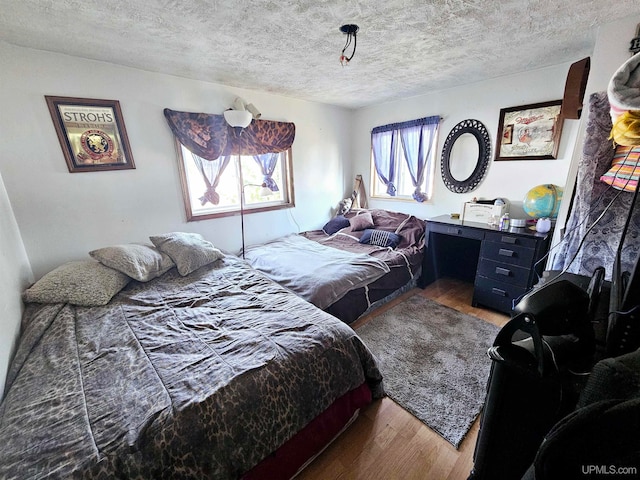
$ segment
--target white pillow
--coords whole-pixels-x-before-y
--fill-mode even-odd
[[[149,237],[152,243],[162,252],[168,255],[175,263],[180,275],[185,276],[199,268],[215,261],[223,257],[223,253],[206,240],[199,234],[195,233],[173,232],[165,234]]]
[[[136,244],[126,244],[107,247],[91,251],[89,255],[106,266],[114,269],[132,278],[141,282],[146,282],[165,273],[175,265],[169,256],[150,245]]]
[[[23,293],[23,302],[28,303],[67,303],[82,306],[98,306],[105,305],[131,280],[128,276],[93,260],[85,260],[66,263],[48,273]]]

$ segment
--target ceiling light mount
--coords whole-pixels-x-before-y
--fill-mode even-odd
[[[355,54],[357,42],[357,33],[359,29],[358,25],[352,24],[345,24],[340,27],[340,31],[347,36],[346,42],[340,56],[340,62],[342,66],[347,66]],[[349,56],[346,52],[353,42],[353,49]]]
[[[359,30],[359,29],[358,25],[352,24],[347,24],[340,27],[340,31],[343,33],[348,34],[356,34]]]

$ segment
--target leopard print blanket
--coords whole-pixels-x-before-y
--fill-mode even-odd
[[[373,356],[350,327],[295,296],[234,257],[226,257],[183,278],[174,269],[149,283],[132,282],[105,307],[79,307],[66,304],[28,305],[25,312],[22,337],[7,378],[6,394],[0,409],[0,478],[201,478],[237,479],[284,443],[342,395],[367,381],[375,398],[383,395],[382,378]]]

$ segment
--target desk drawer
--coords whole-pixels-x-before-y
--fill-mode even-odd
[[[472,239],[481,240],[484,238],[484,232],[481,230],[473,228],[460,226],[439,224],[434,222],[433,223],[427,222],[429,232],[445,234],[455,236]]]
[[[506,245],[502,243],[483,241],[481,256],[484,259],[488,259],[503,263],[507,263],[513,265],[518,265],[523,267],[530,268],[536,251],[533,249],[517,245]]]
[[[516,286],[506,283],[500,282],[481,276],[477,276],[475,282],[473,299],[472,304],[474,306],[481,305],[486,306],[511,315],[513,300],[527,292],[527,288]]]
[[[485,240],[498,243],[509,246],[515,245],[535,249],[537,241],[535,238],[528,238],[506,233],[496,232],[487,232],[485,236]]]
[[[478,268],[478,275],[502,282],[506,282],[518,286],[527,287],[529,282],[530,270],[529,268],[482,258],[479,263]]]

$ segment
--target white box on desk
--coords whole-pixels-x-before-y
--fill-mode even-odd
[[[472,202],[464,202],[461,220],[483,223],[487,223],[492,215],[495,216],[498,221],[503,214],[508,212],[508,207],[506,204],[500,205],[476,203]]]

